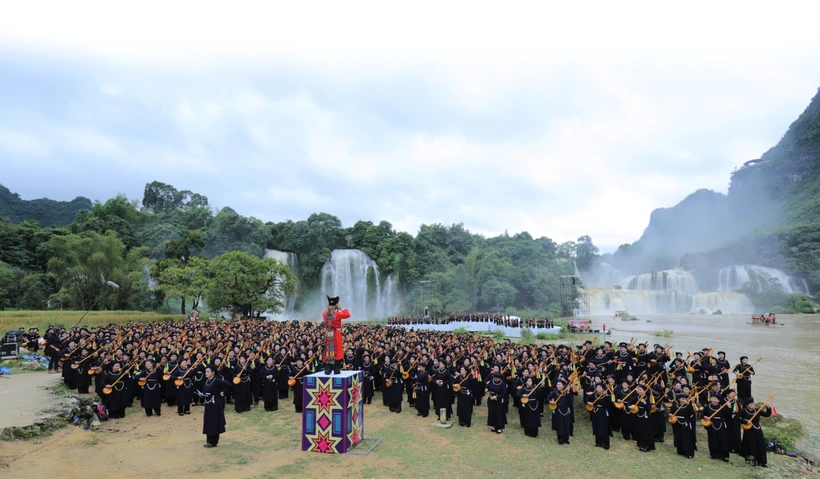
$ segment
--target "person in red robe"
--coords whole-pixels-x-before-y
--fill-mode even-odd
[[[325,366],[324,373],[327,375],[331,374],[331,370],[335,374],[340,374],[342,362],[344,355],[341,326],[341,320],[349,318],[350,314],[347,309],[343,309],[339,304],[339,296],[332,298],[328,296],[328,308],[323,314],[323,321],[326,327],[326,337],[324,353],[324,358]]]

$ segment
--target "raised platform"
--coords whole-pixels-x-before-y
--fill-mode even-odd
[[[338,375],[326,375],[322,371],[305,377],[303,385],[302,440],[302,450],[306,451],[336,454],[342,454],[347,452],[364,438],[362,390],[363,375],[361,371],[347,370]]]
[[[429,330],[447,332],[453,331],[456,329],[463,328],[471,332],[488,332],[503,331],[506,337],[520,337],[522,328],[516,328],[500,326],[494,323],[484,322],[453,322],[446,324],[427,324],[405,325],[395,325],[409,330],[411,328],[418,330]],[[540,333],[555,334],[559,334],[561,330],[560,326],[551,328],[528,328],[534,335]]]

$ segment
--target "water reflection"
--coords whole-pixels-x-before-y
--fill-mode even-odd
[[[799,419],[810,434],[820,437],[820,415],[816,414],[815,402],[820,391],[820,316],[806,315],[783,315],[777,317],[782,326],[762,326],[747,324],[751,317],[746,315],[685,315],[643,316],[637,321],[623,321],[609,317],[593,318],[596,325],[604,324],[614,332],[607,339],[615,343],[633,338],[653,344],[674,344],[673,351],[687,352],[710,348],[727,353],[727,360],[734,366],[742,355],[748,356],[751,363],[762,355],[764,360],[755,366],[756,373],[752,385],[752,392],[756,399],[764,400],[771,392],[777,392],[775,405],[781,414]],[[672,331],[672,336],[666,337],[654,335],[664,330]]]

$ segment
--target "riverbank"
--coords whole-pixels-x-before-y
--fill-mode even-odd
[[[413,478],[446,475],[454,478],[547,476],[551,477],[608,476],[616,472],[627,477],[653,477],[671,474],[678,476],[689,474],[701,477],[744,478],[809,477],[820,474],[820,469],[807,466],[804,460],[769,454],[770,469],[758,469],[748,466],[739,456],[733,456],[729,464],[709,459],[704,429],[698,426],[700,450],[692,460],[677,456],[671,443],[671,435],[650,454],[640,453],[633,442],[614,436],[609,452],[595,447],[590,424],[579,403],[575,432],[571,445],[558,447],[547,416],[538,438],[526,438],[514,413],[509,414],[509,424],[503,435],[492,434],[486,426],[486,405],[475,409],[472,428],[441,429],[431,426],[432,418],[420,418],[404,402],[402,414],[390,413],[381,403],[381,395],[377,392],[372,405],[365,405],[365,438],[384,438],[368,455],[333,456],[302,452],[300,446],[301,415],[294,412],[291,400],[281,400],[279,411],[268,413],[256,406],[250,413],[238,414],[226,408],[227,433],[223,435],[218,448],[209,450],[202,447],[202,407],[194,407],[191,415],[180,417],[166,407],[162,416],[147,418],[140,409],[132,408],[124,419],[104,421],[95,431],[69,426],[37,442],[21,440],[3,442],[0,454],[0,478],[22,477],[20,471],[37,471],[37,477],[71,477],[70,471],[82,471],[82,476],[89,479],[138,478],[172,474],[205,478],[279,479],[288,477]]]

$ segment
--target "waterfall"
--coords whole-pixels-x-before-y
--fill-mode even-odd
[[[341,297],[341,304],[350,311],[352,317],[357,319],[380,318],[398,313],[400,304],[397,284],[392,275],[388,275],[382,287],[378,266],[369,256],[360,250],[352,249],[332,250],[330,261],[323,266],[321,274],[321,290],[324,295]],[[324,296],[322,306],[326,305]]]
[[[589,300],[590,315],[612,314],[616,311],[626,311],[633,314],[681,314],[720,311],[727,314],[746,314],[754,311],[753,305],[748,297],[738,292],[726,289],[716,292],[700,292],[693,273],[679,268],[629,276],[624,279],[619,288],[587,288],[585,292]]]
[[[621,284],[622,289],[644,291],[669,291],[687,293],[694,293],[698,292],[697,282],[692,274],[682,269],[681,268],[641,274],[627,277]]]
[[[776,280],[781,290],[786,293],[798,293],[809,295],[809,289],[807,283],[804,279],[790,276],[783,271],[778,269],[754,265],[732,265],[732,266],[721,268],[719,272],[718,291],[731,291],[738,290],[744,287],[747,283],[758,292],[763,291],[764,285],[771,284],[772,280]]]
[[[680,314],[697,313],[703,310],[709,313],[719,310],[723,313],[730,314],[746,314],[754,312],[754,308],[748,297],[738,292],[687,292],[671,290],[633,290],[598,288],[587,288],[585,292],[589,300],[590,314],[595,315],[614,314],[615,311],[627,311],[632,314]]]
[[[286,252],[270,249],[265,249],[264,258],[271,258],[276,260],[279,262],[288,266],[293,274],[297,275],[298,266],[297,255],[291,252]],[[282,299],[284,303],[283,313],[289,316],[293,316],[297,297],[299,293],[298,290],[291,298],[285,295]]]

